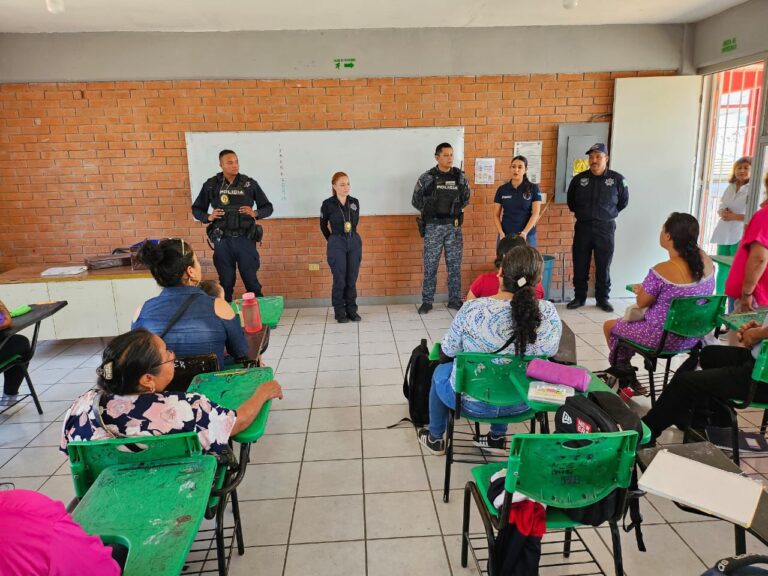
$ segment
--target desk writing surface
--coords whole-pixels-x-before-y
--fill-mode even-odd
[[[37,323],[51,316],[67,305],[66,301],[55,302],[43,304],[31,304],[32,310],[28,313],[13,319],[10,327],[0,331],[0,342],[4,342],[8,338]]]
[[[273,373],[272,368],[264,367],[262,368],[239,369],[217,372],[200,374],[192,380],[188,392],[203,394],[210,400],[228,409],[237,409],[256,391],[261,384],[273,379]],[[242,443],[249,443],[257,441],[264,434],[271,405],[271,400],[266,402],[255,419],[248,428],[232,438],[236,441]]]
[[[717,263],[728,267],[732,266],[734,260],[734,256],[720,255],[709,255],[712,260]]]
[[[100,536],[107,543],[116,542],[128,544],[129,552],[124,572],[124,576],[176,576],[181,572],[204,515],[210,494],[216,469],[216,459],[212,456],[198,456],[179,460],[162,462],[149,466],[122,465],[110,467],[103,471],[74,510],[73,518],[87,533]]]
[[[89,270],[82,274],[69,276],[40,276],[41,272],[51,267],[71,265],[74,263],[63,263],[59,264],[52,264],[17,267],[0,274],[0,285],[7,284],[70,282],[76,282],[94,280],[130,279],[147,278],[153,278],[148,270],[134,270],[129,266],[93,270]]]
[[[768,314],[768,307],[751,312],[740,313],[722,314],[718,316],[718,319],[730,329],[733,330],[737,330],[750,321],[754,321],[762,325]]]

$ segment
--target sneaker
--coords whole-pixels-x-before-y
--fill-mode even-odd
[[[355,313],[348,313],[348,316],[347,314],[348,319],[354,322],[358,322],[362,320],[361,316],[359,314]]]
[[[434,454],[439,455],[443,455],[445,452],[445,441],[441,438],[433,438],[427,428],[422,428],[417,432],[418,439],[421,444]]]
[[[460,301],[449,301],[448,305],[447,303],[447,308],[451,309],[456,310],[458,311],[462,306],[462,302]]]
[[[423,302],[419,308],[418,313],[422,315],[428,313],[432,310],[433,306],[431,303]]]
[[[584,306],[585,304],[585,299],[575,298],[574,297],[566,306],[566,308],[571,310],[576,309],[577,309]]]
[[[490,453],[502,455],[506,453],[506,438],[503,436],[497,438],[489,433],[485,435],[476,436],[472,443],[482,450]]]
[[[608,300],[598,300],[596,304],[598,308],[599,308],[604,311],[610,313],[614,311],[613,307]]]
[[[18,394],[9,395],[4,393],[0,398],[0,406],[11,406],[18,402]]]

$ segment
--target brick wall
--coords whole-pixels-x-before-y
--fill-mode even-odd
[[[27,264],[81,262],[85,256],[101,254],[147,237],[179,236],[188,239],[199,253],[209,273],[213,273],[201,225],[192,221],[184,131],[238,131],[463,126],[465,130],[465,168],[471,181],[475,157],[496,157],[496,186],[475,186],[464,224],[465,251],[461,282],[465,290],[475,275],[488,270],[494,256],[495,230],[491,220],[494,189],[506,179],[515,140],[543,140],[542,191],[552,194],[558,122],[584,122],[612,110],[614,78],[671,73],[648,71],[549,75],[300,80],[170,81],[29,84],[0,84],[0,195],[4,210],[0,241],[0,271]],[[294,298],[328,298],[331,282],[317,219],[266,219],[260,278],[267,292]],[[359,230],[364,240],[364,257],[358,289],[361,296],[415,295],[421,293],[421,245],[412,216],[363,217]],[[551,205],[539,225],[539,246],[543,253],[568,256],[573,220],[564,205]],[[559,264],[555,269],[553,288],[559,294],[561,279]],[[437,292],[446,292],[442,265]],[[311,262],[321,262],[320,271],[307,271]]]

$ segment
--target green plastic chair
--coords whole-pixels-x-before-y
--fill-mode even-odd
[[[70,466],[76,497],[70,507],[79,506],[78,500],[85,496],[104,471],[116,466],[138,466],[151,467],[163,462],[171,462],[203,457],[201,445],[195,431],[177,434],[69,442],[68,447]],[[217,466],[213,481],[205,492],[207,504],[204,510],[205,517],[209,519],[215,518],[215,535],[219,575],[227,575],[227,559],[224,535],[224,516],[228,496],[232,496],[236,539],[239,555],[244,554],[244,545],[239,508],[234,505],[236,494],[235,489],[242,479],[244,471],[232,454],[231,458],[223,457]]]
[[[475,481],[469,481],[465,488],[461,558],[462,566],[467,567],[468,551],[472,545],[470,534],[470,498],[474,499],[483,521],[488,547],[488,576],[498,576],[494,546],[496,533],[508,523],[513,492],[517,492],[547,506],[546,519],[547,530],[565,530],[564,556],[569,557],[572,531],[581,524],[569,518],[563,510],[591,505],[601,500],[618,489],[615,515],[609,520],[614,552],[614,563],[617,576],[624,575],[618,522],[622,517],[627,504],[627,494],[631,481],[638,438],[635,431],[582,434],[518,434],[511,439],[510,454],[507,463],[493,463],[476,467],[471,471]],[[491,476],[506,466],[504,503],[500,511],[495,508],[487,496]],[[473,548],[473,555],[478,559]]]
[[[688,338],[701,338],[716,329],[720,322],[719,317],[725,307],[726,297],[722,295],[704,295],[700,296],[674,298],[671,302],[665,321],[661,337],[658,344],[655,348],[644,346],[628,338],[618,337],[617,345],[614,349],[610,364],[615,365],[619,349],[623,347],[631,350],[643,357],[645,367],[649,376],[651,405],[655,406],[656,396],[654,376],[659,359],[665,360],[665,370],[662,388],[666,387],[669,379],[671,361],[676,355],[696,353],[702,348],[700,343],[691,349],[669,351],[664,349],[668,336],[672,334]]]
[[[128,554],[123,572],[124,576],[176,576],[184,567],[204,516],[210,489],[216,470],[215,457],[197,454],[182,458],[165,459],[146,463],[108,466],[99,474],[74,511],[73,517],[88,533],[97,535],[108,545],[120,544],[128,548]]]
[[[517,415],[499,418],[479,418],[461,414],[462,396],[496,406],[507,406],[521,404],[526,404],[526,399],[510,381],[510,372],[514,369],[523,370],[528,359],[522,359],[513,355],[459,352],[455,359],[455,410],[449,410],[449,417],[446,432],[446,456],[443,501],[448,503],[450,494],[451,467],[453,462],[478,463],[485,463],[494,458],[486,455],[478,456],[476,451],[460,453],[466,458],[457,459],[455,438],[457,434],[468,436],[479,436],[479,423],[504,423],[509,424],[530,421],[532,431],[535,431],[535,421],[538,413],[529,408]],[[474,433],[456,432],[454,423],[463,417],[474,423]],[[542,427],[546,428],[547,422],[545,417],[542,421]]]

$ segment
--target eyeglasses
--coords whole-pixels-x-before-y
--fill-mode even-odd
[[[177,241],[180,243],[181,249],[181,255],[184,256],[186,255],[186,244],[184,240],[180,238],[174,238],[170,237],[166,240]]]
[[[164,365],[168,363],[175,362],[176,359],[176,355],[174,351],[170,349],[166,349],[166,353],[170,355],[170,359],[159,363],[153,366],[152,368],[157,368]]]

